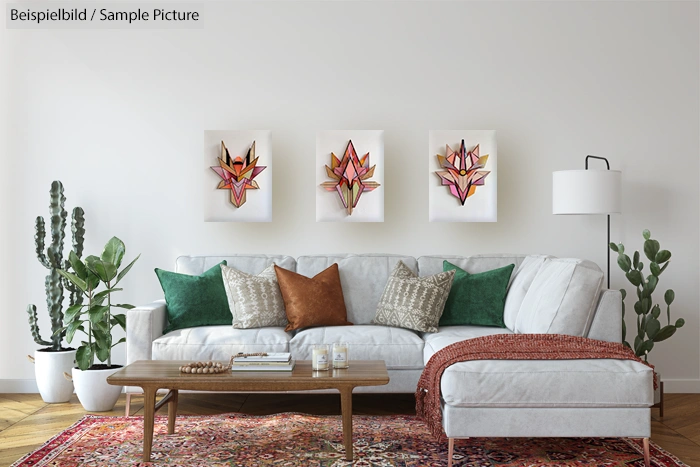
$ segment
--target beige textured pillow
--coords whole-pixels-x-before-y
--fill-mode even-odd
[[[429,332],[437,332],[439,320],[443,312],[451,287],[455,271],[448,271],[425,277],[419,277],[408,268],[403,262],[399,261],[389,278],[383,294],[379,302],[376,315],[372,323],[382,325],[406,328],[418,331]]]
[[[248,274],[222,264],[221,267],[223,280],[231,313],[233,317],[233,327],[239,329],[287,326],[287,319],[283,301],[273,264],[268,267],[256,276]]]

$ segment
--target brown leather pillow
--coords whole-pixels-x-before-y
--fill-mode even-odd
[[[347,314],[339,275],[338,264],[336,263],[312,278],[307,277],[274,265],[289,324],[285,327],[285,331],[316,326],[329,326],[350,325],[354,324],[347,321]]]

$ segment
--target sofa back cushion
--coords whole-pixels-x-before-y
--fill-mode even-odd
[[[503,318],[505,326],[512,331],[515,331],[516,319],[519,311],[523,302],[524,298],[534,279],[547,258],[554,258],[546,255],[529,255],[523,259],[519,267],[516,267],[512,275],[505,302]]]
[[[594,315],[597,302],[603,280],[603,273],[595,263],[585,260],[573,259],[547,258],[540,267],[524,297],[516,318],[515,333],[535,333],[564,334],[576,336],[586,336]]]
[[[176,259],[176,272],[181,274],[198,275],[225,260],[228,266],[250,275],[257,275],[274,263],[281,267],[292,271],[296,271],[296,263],[295,259],[289,256],[281,255],[265,255],[258,254],[254,255],[205,256],[181,256]]]
[[[338,264],[340,277],[347,313],[347,320],[355,324],[370,324],[376,313],[379,302],[390,275],[398,262],[401,261],[416,274],[419,269],[415,257],[395,255],[368,255],[324,255],[302,256],[297,259],[297,273],[311,278],[334,263]]]
[[[488,254],[490,255],[458,256],[451,255],[437,256],[422,256],[418,258],[418,267],[420,276],[427,276],[436,274],[443,271],[443,261],[447,261],[470,274],[476,274],[504,267],[514,263],[516,271],[526,256],[524,255],[502,254]]]

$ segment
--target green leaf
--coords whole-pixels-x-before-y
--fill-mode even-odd
[[[659,331],[661,327],[659,320],[652,316],[647,320],[646,327],[646,334],[648,338],[653,340],[656,335]]]
[[[649,230],[648,229],[644,229],[642,233],[645,240],[649,240],[651,235]]]
[[[93,328],[93,334],[95,338],[95,342],[94,342],[97,346],[97,348],[109,348],[109,343],[111,340],[111,336],[109,333],[102,330],[98,328]]]
[[[87,277],[87,271],[86,267],[74,251],[69,252],[69,261],[73,269],[78,277],[84,281]]]
[[[81,321],[74,321],[69,324],[66,330],[66,338],[67,342],[71,343],[75,333],[75,332],[79,330],[85,332],[83,325]]]
[[[661,310],[658,304],[656,306],[655,304],[651,311],[653,318],[658,319],[658,318],[660,315]]]
[[[625,341],[627,329],[626,328],[626,324],[623,319],[622,324],[622,338],[623,342],[628,346],[626,347],[630,347],[628,343],[626,342]]]
[[[686,321],[682,318],[680,318],[676,321],[675,326],[676,328],[680,328],[684,326],[685,322]]]
[[[621,254],[619,254],[617,259],[617,263],[621,269],[625,272],[629,272],[632,266],[630,259],[627,255]]]
[[[654,340],[654,342],[660,342],[665,340],[671,337],[676,331],[676,327],[673,325],[668,325],[661,328],[661,330],[655,335]]]
[[[639,263],[639,258],[640,256],[638,251],[635,251],[633,257],[633,265],[636,269]]]
[[[657,262],[651,262],[650,265],[650,270],[653,275],[657,277],[661,274],[661,270]]]
[[[674,300],[675,298],[675,293],[672,289],[669,289],[665,292],[664,297],[665,303],[670,306]]]
[[[65,271],[57,268],[57,272],[79,288],[79,289],[84,292],[88,291],[86,282],[74,274]]]
[[[87,270],[87,281],[88,290],[91,291],[95,290],[100,284],[100,279],[93,272],[88,269]]]
[[[655,258],[660,247],[659,242],[655,240],[650,239],[645,241],[643,247],[644,252],[646,257],[651,261],[655,261]]]
[[[620,251],[619,250],[616,244],[612,242],[610,244],[609,242],[609,247],[612,251],[616,252]]]
[[[652,295],[658,283],[658,279],[655,275],[651,275],[647,277],[647,282],[645,283],[645,287],[648,291],[648,296]]]
[[[130,304],[114,304],[116,305],[112,305],[112,307],[120,308],[129,310],[134,308],[136,307]]]
[[[664,271],[668,266],[671,263],[669,262],[666,263],[662,266],[660,270],[660,274],[664,272]]]
[[[114,285],[117,285],[129,271],[137,260],[140,258],[140,253],[137,257],[118,274],[117,279]]]
[[[112,317],[111,321],[112,325],[118,325],[124,330],[126,330],[126,315],[124,314],[113,314]]]
[[[642,283],[643,279],[642,275],[639,271],[635,270],[631,270],[625,274],[627,278],[633,286],[638,286]]]
[[[109,357],[110,355],[111,347],[105,348],[98,347],[96,354],[98,359],[102,362],[106,361]]]
[[[126,338],[124,337],[122,337],[122,338],[118,340],[115,344],[112,345],[112,348],[118,345],[118,344],[126,342]]]
[[[654,341],[652,340],[647,340],[642,343],[636,352],[638,356],[642,356],[647,354],[652,350],[654,345]]]
[[[105,246],[101,256],[101,260],[106,263],[109,263],[113,265],[117,268],[121,265],[122,260],[125,254],[125,245],[120,239],[116,237],[112,237]]]
[[[64,317],[64,323],[70,323],[75,320],[79,318],[82,308],[86,306],[81,304],[77,304],[69,307],[66,311]]]
[[[641,346],[643,344],[643,340],[638,336],[636,336],[634,342],[634,346],[635,354],[639,356],[638,350]]]
[[[671,257],[671,252],[667,250],[662,250],[657,253],[655,257],[655,261],[658,263],[663,263],[668,261]]]
[[[624,254],[625,248],[623,244],[621,243],[620,243],[616,246],[618,246],[618,251],[620,254]]]
[[[644,265],[645,264],[641,261],[637,264],[636,269],[641,272],[642,268],[643,270]]]
[[[82,370],[86,370],[92,365],[93,357],[93,353],[91,348],[85,342],[77,349],[76,356],[76,360],[78,367]]]
[[[89,270],[98,277],[101,281],[106,283],[109,282],[116,277],[117,273],[117,267],[113,264],[102,260],[94,256],[90,256],[86,258],[86,265]]]
[[[634,307],[634,309],[637,315],[641,315],[644,313],[642,305],[642,300],[635,302]]]
[[[90,322],[94,325],[104,320],[105,313],[107,313],[110,307],[101,305],[99,306],[94,306],[88,310]]]
[[[94,296],[93,300],[99,300],[103,301],[109,294],[113,292],[121,291],[124,289],[120,288],[111,288],[113,289],[108,289],[100,292]]]
[[[627,294],[626,290],[624,289],[620,289],[620,292],[622,296],[622,300],[624,300],[626,298]]]

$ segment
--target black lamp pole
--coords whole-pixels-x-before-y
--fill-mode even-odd
[[[607,288],[610,289],[610,234],[610,216],[608,213],[607,218],[607,242],[606,246],[607,254]],[[598,156],[591,155],[587,155],[585,161],[585,169],[588,170],[589,159],[596,159],[605,161],[608,170],[610,170],[610,166],[609,162],[606,158]]]

